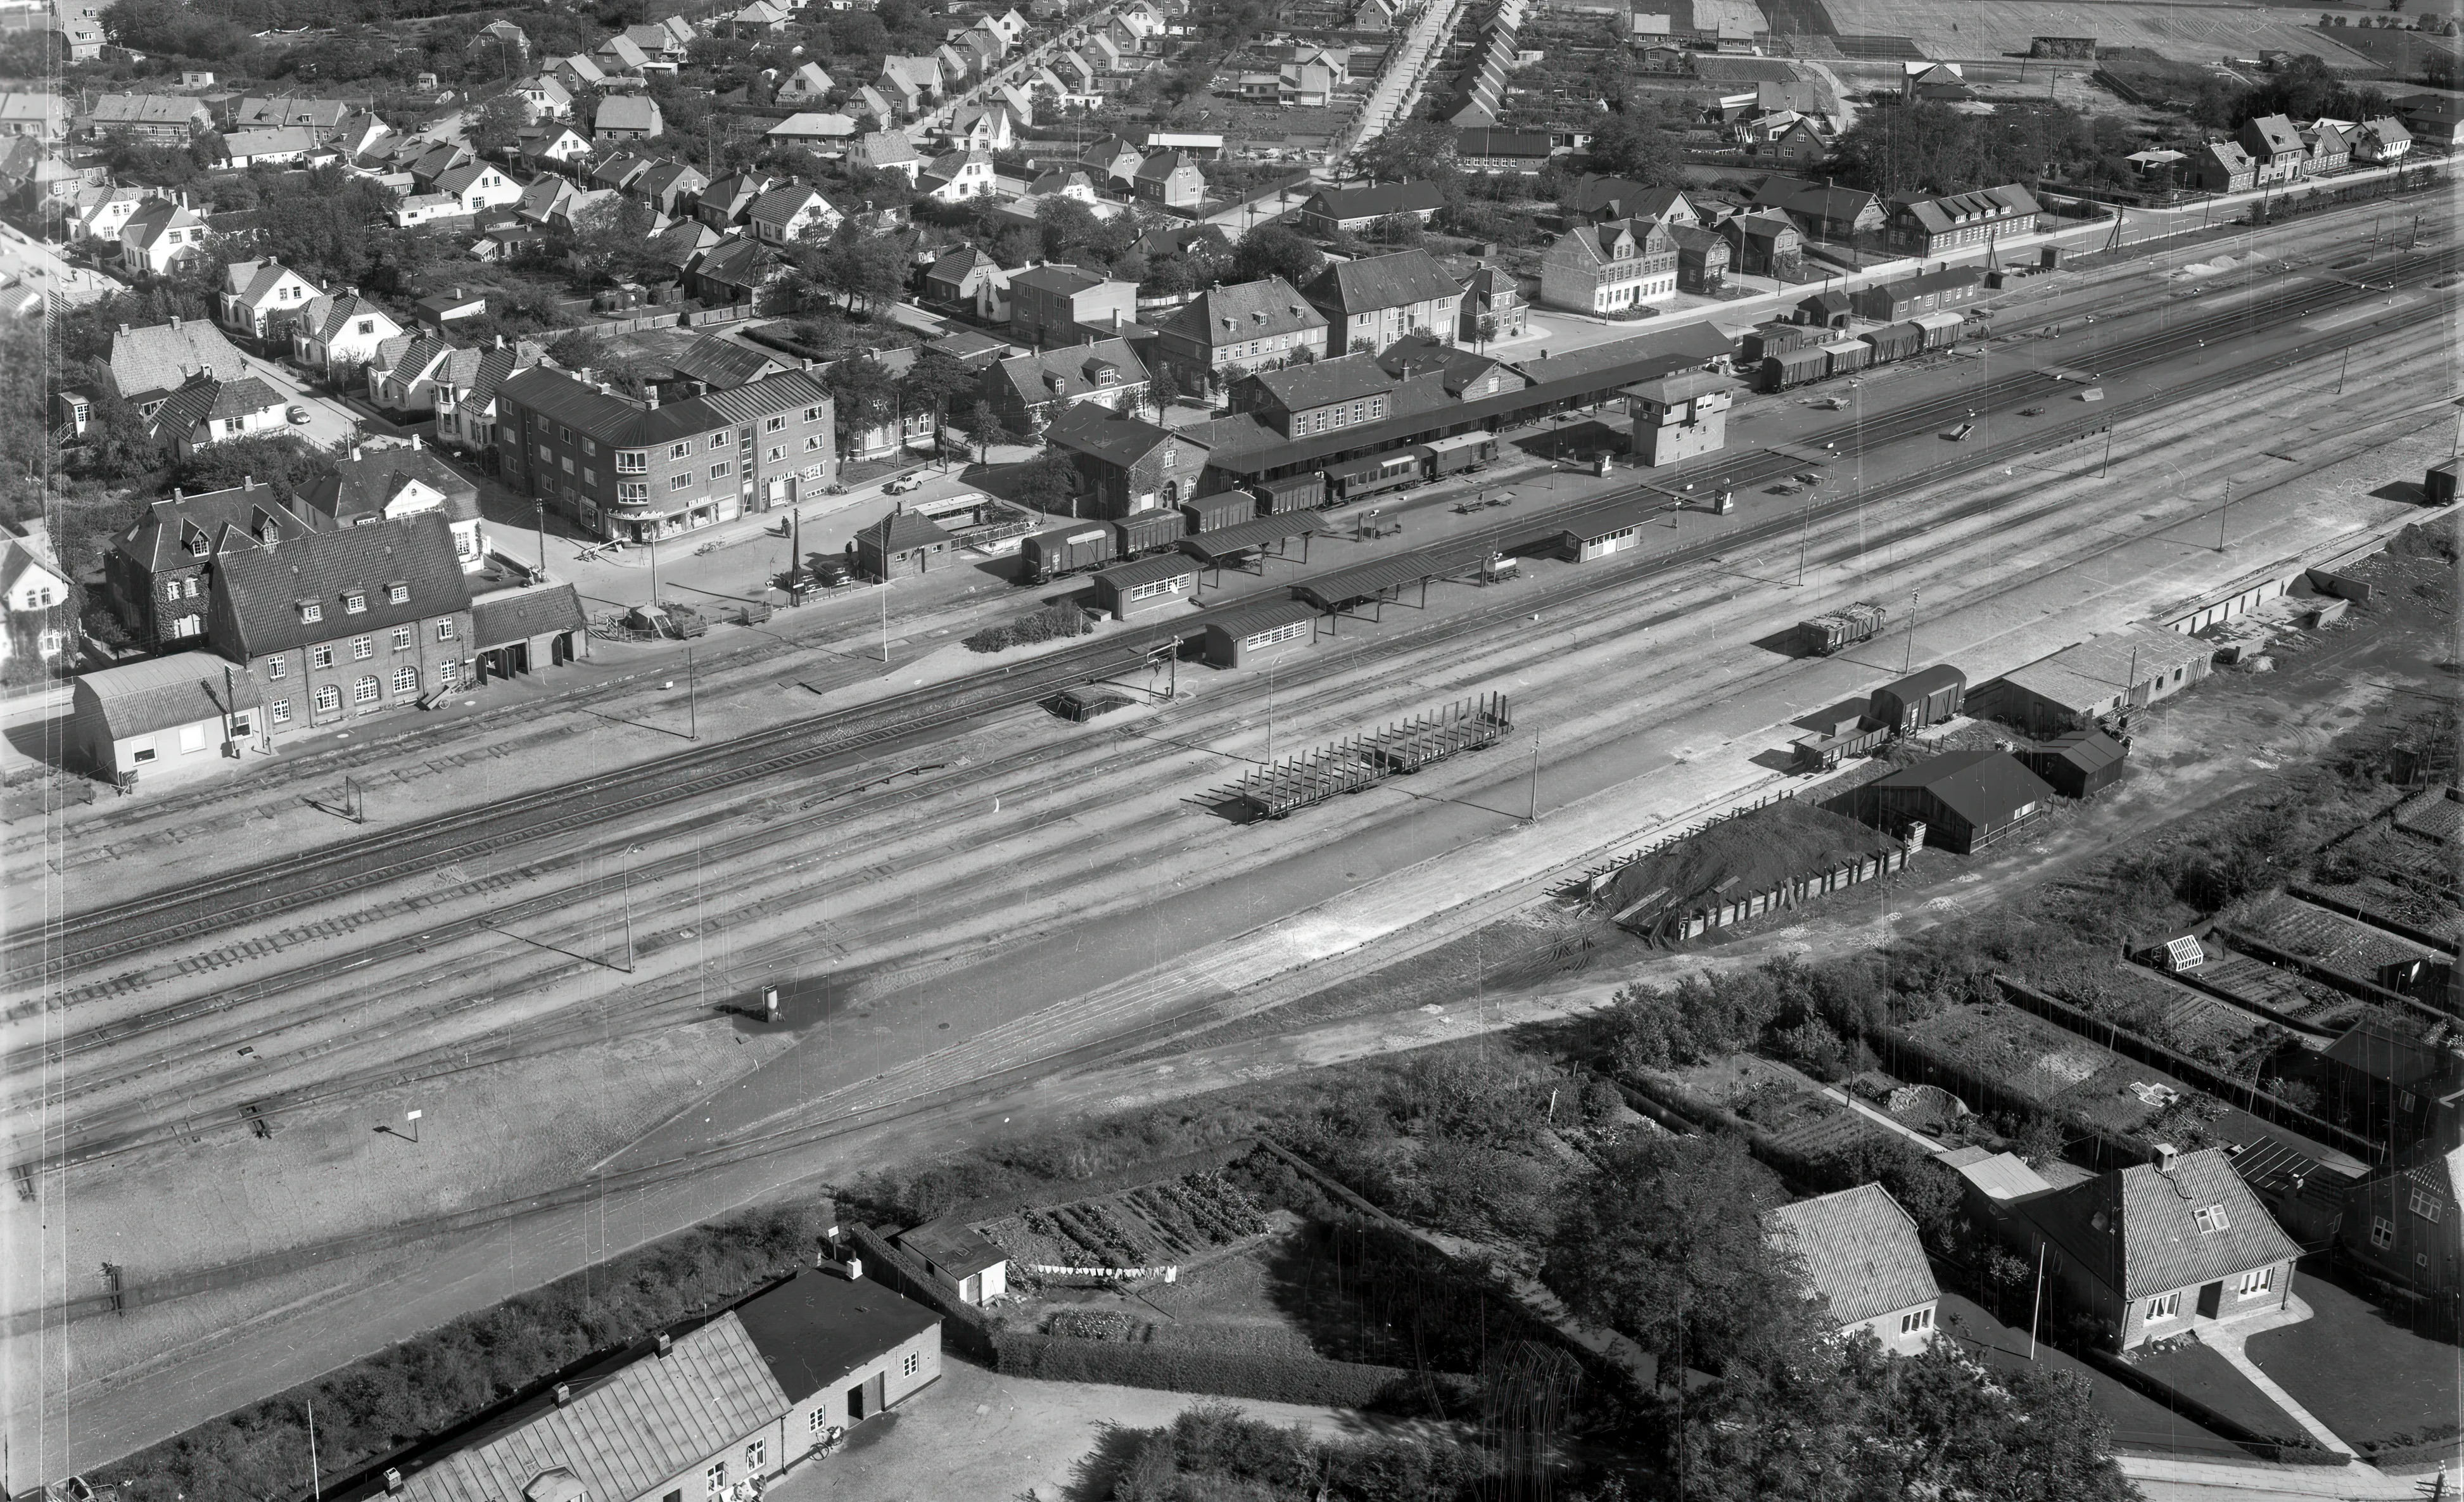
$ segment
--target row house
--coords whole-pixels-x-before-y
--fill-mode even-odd
[[[1427,251],[1412,250],[1332,264],[1320,271],[1301,292],[1329,320],[1329,353],[1336,355],[1359,348],[1379,349],[1411,333],[1425,332],[1448,343],[1459,338],[1463,289]]]
[[[214,652],[252,670],[263,693],[271,732],[322,727],[413,704],[464,686],[473,645],[470,590],[445,514],[431,511],[327,531],[311,531],[267,542],[242,537],[217,561],[219,579],[208,614],[207,642]]]
[[[1159,373],[1168,373],[1178,389],[1193,393],[1219,391],[1253,370],[1321,358],[1327,354],[1328,319],[1283,277],[1271,276],[1257,281],[1209,288],[1171,314],[1157,327],[1155,346]]]
[[[2241,123],[2234,140],[2251,158],[2257,185],[2265,186],[2291,182],[2302,176],[2307,156],[2299,129],[2283,115],[2256,116]]]
[[[125,132],[144,144],[176,148],[185,148],[193,137],[213,127],[211,112],[199,98],[109,93],[99,98],[87,121],[92,134],[98,138]]]
[[[983,393],[986,401],[1009,431],[1025,435],[1041,431],[1065,409],[1089,403],[1118,411],[1133,410],[1146,397],[1150,374],[1126,339],[1089,339],[1086,342],[1003,360],[985,368]]]
[[[498,387],[497,450],[505,481],[558,509],[592,536],[637,542],[671,536],[819,493],[834,480],[837,465],[833,406],[827,391],[803,371],[787,371],[746,386],[662,406],[654,393],[635,402],[564,372],[541,366],[518,372]]]
[[[256,486],[252,478],[239,487],[190,496],[179,491],[149,502],[145,513],[112,540],[101,557],[106,598],[141,648],[159,653],[200,644],[219,580],[218,563],[238,539],[269,544],[306,534],[312,526],[279,501],[272,486]]]
[[[2035,232],[2042,210],[2031,192],[2016,184],[1933,198],[1901,197],[1893,199],[1885,216],[1884,236],[1891,248],[1915,258],[1933,258],[1966,246],[1989,244],[2000,238]]]
[[[290,329],[303,309],[318,298],[318,290],[297,273],[272,260],[247,260],[228,264],[217,306],[221,323],[229,331],[259,343],[272,342],[286,349],[290,342]]]
[[[1540,299],[1543,305],[1602,315],[1626,313],[1675,298],[1678,257],[1676,241],[1667,228],[1654,221],[1629,220],[1579,227],[1558,237],[1542,256]]]

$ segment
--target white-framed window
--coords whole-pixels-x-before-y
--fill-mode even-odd
[[[646,474],[648,469],[648,455],[646,450],[617,450],[615,453],[615,470],[618,475],[634,474]]]
[[[392,650],[399,652],[408,650],[413,644],[413,633],[410,626],[393,628],[390,638]]]
[[[314,699],[315,708],[318,713],[328,714],[339,711],[341,702],[340,689],[334,685],[322,685],[317,690]]]
[[[756,447],[756,441],[754,430],[750,427],[739,430],[737,448],[748,453]]]
[[[1901,1320],[1900,1333],[1904,1336],[1932,1328],[1933,1313],[1930,1308],[1904,1314]]]
[[[328,644],[314,647],[311,651],[312,666],[320,669],[329,669],[335,664],[334,648]]]
[[[355,704],[364,705],[374,703],[380,699],[382,692],[379,680],[373,676],[365,676],[357,681],[353,689],[353,700]]]
[[[812,406],[803,409],[802,420],[808,423],[820,421],[824,409],[819,406]]]
[[[407,665],[396,670],[392,678],[393,692],[398,696],[415,696],[418,691],[418,669],[414,666]]]
[[[782,446],[773,446],[766,450],[765,457],[768,461],[775,462],[783,461],[787,450]]]
[[[373,639],[367,635],[352,639],[351,652],[353,660],[365,660],[373,655]]]
[[[2218,1204],[2200,1207],[2194,1210],[2194,1222],[2202,1235],[2229,1228],[2230,1224],[2223,1205]]]
[[[671,460],[689,458],[693,454],[695,445],[693,440],[687,439],[671,444],[670,456]]]
[[[921,1358],[919,1353],[911,1351],[903,1355],[901,1362],[901,1374],[903,1378],[913,1378],[920,1372]]]
[[[777,432],[783,431],[787,425],[787,419],[782,413],[765,418],[763,424],[763,431],[768,432]]]
[[[265,668],[266,675],[269,681],[283,679],[287,674],[287,660],[278,656],[266,659]]]
[[[278,699],[272,702],[270,709],[272,722],[278,725],[289,722],[292,718],[292,708],[291,701],[287,699]]]
[[[2258,1296],[2271,1291],[2273,1280],[2273,1266],[2244,1272],[2239,1278],[2237,1292],[2239,1297],[2246,1298]]]
[[[804,440],[803,447],[804,452],[810,453],[819,451],[823,446],[823,440],[822,435],[816,433],[807,435]]]
[[[711,1465],[705,1472],[706,1495],[715,1496],[726,1489],[728,1467],[723,1460]]]
[[[319,603],[311,602],[302,604],[299,607],[300,618],[303,623],[315,623],[322,620],[322,608]],[[176,585],[174,592],[176,598]]]
[[[343,603],[346,613],[363,613],[366,608],[366,595],[362,591],[351,591],[344,594]]]
[[[620,503],[647,501],[649,497],[649,481],[618,481],[618,498]]]
[[[713,479],[720,479],[728,477],[733,472],[733,461],[721,461],[709,466],[709,477]]]
[[[1244,650],[1256,650],[1298,638],[1311,630],[1313,622],[1301,619],[1244,638],[1242,644]]]
[[[743,1457],[748,1471],[757,1475],[764,1469],[766,1462],[766,1440],[755,1439],[744,1445]]]
[[[455,623],[450,618],[439,620],[436,624],[436,637],[439,642],[452,641],[456,633]]]
[[[693,475],[689,472],[675,474],[671,478],[671,493],[691,489],[694,483]]]
[[[816,1407],[808,1413],[808,1431],[816,1436],[824,1434],[830,1428],[829,1416],[825,1408]]]
[[[407,603],[409,597],[409,590],[407,585],[403,583],[398,583],[387,585],[387,598],[390,603]]]
[[[1139,601],[1157,597],[1165,594],[1181,592],[1186,582],[1184,576],[1176,576],[1172,578],[1154,581],[1133,586],[1124,598],[1128,601]]]
[[[2178,1291],[2149,1298],[2145,1305],[2144,1322],[2151,1324],[2169,1320],[2179,1315],[2180,1294]]]
[[[2442,1198],[2433,1190],[2415,1183],[2410,1192],[2409,1206],[2412,1213],[2433,1223],[2440,1219],[2444,1206]]]

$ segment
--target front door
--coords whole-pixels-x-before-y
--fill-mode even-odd
[[[2197,1306],[2198,1317],[2211,1319],[2219,1317],[2224,1286],[2222,1281],[2205,1284],[2200,1291]]]
[[[867,1384],[860,1382],[848,1388],[847,1392],[848,1418],[851,1425],[867,1417],[869,1411]]]

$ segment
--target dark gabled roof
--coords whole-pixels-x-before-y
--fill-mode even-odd
[[[109,362],[112,377],[121,395],[132,400],[147,393],[176,389],[209,366],[221,375],[236,375],[245,364],[242,356],[216,326],[203,320],[187,320],[126,330],[114,336]],[[304,306],[315,307],[314,298]]]
[[[1458,297],[1463,289],[1428,251],[1417,249],[1331,265],[1314,276],[1306,290],[1311,300],[1336,308],[1345,318],[1370,311]]]
[[[573,584],[562,584],[545,587],[515,587],[476,598],[471,604],[473,645],[477,650],[489,650],[520,640],[560,631],[587,630],[587,620]]]
[[[883,554],[895,554],[948,541],[951,535],[931,518],[907,509],[902,503],[855,534],[858,541],[871,541]]]
[[[939,1316],[876,1282],[848,1279],[822,1270],[808,1270],[737,1308],[736,1316],[788,1402],[795,1404],[835,1384],[838,1379],[939,1325]]]
[[[1132,415],[1114,413],[1095,403],[1074,405],[1056,417],[1045,432],[1046,439],[1071,450],[1126,468],[1177,436],[1202,451],[1207,445]]]
[[[1822,185],[1775,173],[1759,181],[1748,200],[1754,209],[1773,209],[1827,220],[1851,221],[1877,201],[1873,192]]]
[[[219,552],[231,540],[228,535],[235,530],[243,546],[253,541],[258,529],[271,524],[278,541],[303,535],[313,527],[279,501],[271,486],[252,486],[153,500],[145,514],[114,540],[113,548],[131,559],[149,574],[196,562],[188,550],[191,540],[203,540],[209,558]]]
[[[2302,145],[2299,130],[2287,117],[2279,114],[2251,118],[2245,124],[2274,154],[2301,151]]]
[[[2040,749],[2087,773],[2094,773],[2126,760],[2127,747],[2101,728],[2093,727],[2065,733],[2042,743]]]
[[[693,270],[695,276],[730,286],[757,288],[782,272],[786,264],[775,251],[758,241],[738,235],[733,236],[711,249]]]
[[[1871,1183],[1775,1207],[1764,1216],[1767,1236],[1776,1248],[1800,1259],[1812,1290],[1826,1298],[1832,1317],[1844,1327],[1931,1302],[1940,1294],[1913,1219],[1880,1183]]]
[[[445,516],[433,512],[290,539],[273,546],[235,550],[224,560],[215,608],[227,612],[236,638],[226,645],[238,656],[251,658],[468,609],[471,597]],[[366,609],[346,614],[342,596],[353,590],[364,593]],[[303,622],[300,606],[307,601],[322,606],[322,620]],[[407,599],[398,604],[388,597],[388,585],[407,585]]]
[[[301,494],[302,502],[343,525],[356,524],[363,519],[382,518],[385,504],[409,481],[416,480],[445,496],[445,513],[453,520],[478,519],[477,485],[457,473],[432,451],[425,448],[389,447],[363,450],[338,462],[335,470]]]
[[[1501,366],[1502,362],[1469,349],[1446,344],[1432,336],[1409,335],[1393,342],[1375,357],[1380,367],[1398,380],[1442,369],[1442,385],[1449,393],[1458,395],[1488,372]],[[1514,373],[1515,385],[1524,384],[1521,374]]]
[[[1942,233],[1969,221],[2041,213],[2040,206],[2027,188],[2014,184],[1934,198],[1909,197],[1894,199],[1895,210],[1913,217],[1927,233]]]
[[[1247,380],[1254,382],[1287,410],[1304,410],[1336,402],[1395,391],[1398,381],[1375,357],[1360,353],[1253,373]]]
[[[935,260],[925,273],[925,280],[959,285],[980,266],[988,270],[998,270],[998,264],[988,254],[973,246],[963,246]]]
[[[2464,1071],[2464,1062],[2453,1050],[2366,1021],[2352,1027],[2322,1052],[2325,1059],[2370,1077],[2384,1080],[2399,1089],[2412,1091],[2426,1085],[2436,1086]]]
[[[896,1239],[900,1248],[912,1250],[925,1257],[935,1270],[955,1280],[1004,1264],[1008,1259],[1003,1250],[966,1226],[935,1221],[900,1234]]]
[[[1324,315],[1283,277],[1271,276],[1256,281],[1209,288],[1173,314],[1161,326],[1186,336],[1206,347],[1322,328],[1328,323]]]
[[[2276,1224],[2220,1149],[2181,1154],[2169,1175],[2149,1163],[2111,1171],[2070,1187],[2015,1202],[2016,1207],[2054,1240],[2080,1270],[2101,1279],[2126,1299],[2185,1289],[2299,1256],[2299,1249]],[[2225,1226],[2203,1232],[2196,1212],[2213,1206],[2223,1208]]]
[[[1566,193],[1565,208],[1575,213],[1589,215],[1610,209],[1626,217],[1658,218],[1667,213],[1685,194],[1680,188],[1649,188],[1630,180],[1595,174],[1586,174]]]
[[[2007,824],[2026,806],[2047,804],[2055,795],[2053,789],[2010,754],[1988,747],[1948,753],[1889,774],[1867,785],[1876,788],[1923,788],[1980,831]]]
[[[1031,407],[1056,400],[1065,400],[1101,389],[1116,389],[1142,386],[1150,374],[1127,339],[1111,338],[1078,345],[1069,345],[1001,361],[997,368],[1023,403]],[[1107,364],[1118,372],[1118,382],[1107,385],[1095,380],[1096,369]]]
[[[780,362],[761,352],[713,335],[695,334],[675,348],[663,349],[659,356],[680,377],[703,381],[715,387],[733,389],[755,382],[775,371]]]
[[[1522,132],[1493,129],[1468,128],[1458,132],[1457,148],[1460,157],[1474,159],[1486,158],[1546,159],[1552,154],[1551,138],[1548,132]]]
[[[184,433],[202,422],[250,416],[281,405],[280,395],[253,376],[231,381],[198,378],[172,394],[156,412],[152,421],[160,431]]]
[[[1434,182],[1414,182],[1348,189],[1334,188],[1320,189],[1305,206],[1305,210],[1337,220],[1378,217],[1400,212],[1427,212],[1442,207],[1444,200],[1441,188]]]

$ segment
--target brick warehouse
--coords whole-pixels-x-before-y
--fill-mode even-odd
[[[654,394],[637,402],[558,370],[534,366],[499,387],[498,451],[507,483],[542,498],[593,536],[636,542],[664,538],[794,501],[833,482],[837,462],[832,400],[823,387],[802,371],[787,371],[727,391],[713,391],[662,407]]]

